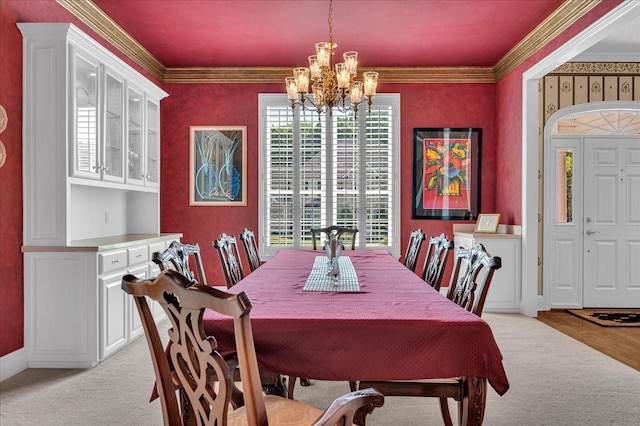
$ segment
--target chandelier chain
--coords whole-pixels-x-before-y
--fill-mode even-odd
[[[333,27],[332,20],[333,12],[333,8],[332,6],[333,0],[330,0],[329,3],[329,12],[328,16],[329,32],[329,43],[332,43],[333,41],[332,37]]]

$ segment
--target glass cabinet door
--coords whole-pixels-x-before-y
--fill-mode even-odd
[[[72,175],[99,179],[101,170],[98,145],[98,113],[97,109],[98,101],[98,76],[99,66],[95,63],[76,53],[73,63],[75,92],[74,112],[75,126],[74,130],[75,142]]]
[[[106,102],[105,114],[104,157],[102,164],[103,179],[107,180],[124,182],[123,159],[123,115],[124,105],[123,101],[124,93],[124,86],[123,81],[106,72],[105,97],[105,104]]]
[[[128,128],[127,133],[128,138],[127,155],[127,183],[143,184],[144,173],[142,168],[143,150],[142,137],[141,133],[142,127],[142,111],[143,99],[141,93],[129,87],[128,91],[127,102],[128,107],[127,124]]]
[[[159,105],[153,101],[147,100],[147,123],[146,158],[146,186],[158,186],[159,182],[159,151],[160,147],[159,134]]]

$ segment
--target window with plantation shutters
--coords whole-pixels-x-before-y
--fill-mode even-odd
[[[268,256],[283,248],[311,248],[311,238],[309,229],[333,225],[358,228],[356,248],[383,249],[399,255],[399,138],[399,94],[377,94],[369,113],[366,105],[361,105],[357,117],[352,111],[344,113],[334,110],[332,115],[292,109],[286,95],[259,95],[260,133],[259,243],[261,254]]]

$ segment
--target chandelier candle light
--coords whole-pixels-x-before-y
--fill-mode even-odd
[[[333,0],[329,0],[329,41],[316,43],[316,54],[309,57],[309,67],[300,67],[293,70],[294,77],[285,77],[286,90],[293,109],[299,104],[303,109],[323,113],[331,113],[332,108],[335,107],[342,112],[353,110],[357,116],[358,105],[366,99],[369,112],[372,103],[372,99],[376,92],[378,73],[371,71],[363,73],[363,82],[354,80],[357,76],[358,53],[354,51],[348,51],[343,54],[343,62],[335,63],[335,72],[333,65],[333,56],[337,44],[333,42],[332,26]],[[309,88],[310,82],[313,98],[309,97]],[[349,103],[346,102],[349,95]],[[307,107],[307,102],[311,105]]]

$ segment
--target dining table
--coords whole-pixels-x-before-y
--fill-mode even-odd
[[[502,362],[502,356],[489,325],[481,318],[465,310],[438,292],[385,250],[345,250],[340,257],[340,275],[337,282],[327,275],[329,261],[324,251],[283,249],[228,290],[232,293],[246,292],[252,304],[250,314],[257,357],[260,369],[290,376],[329,381],[390,380],[406,380],[466,377],[481,380],[468,380],[470,394],[483,394],[471,403],[467,401],[470,418],[474,419],[474,410],[480,410],[480,420],[484,412],[486,381],[501,396],[508,390],[509,384]],[[220,348],[228,350],[234,346],[233,324],[230,319],[211,311],[205,311],[203,319],[205,332],[214,335]]]

